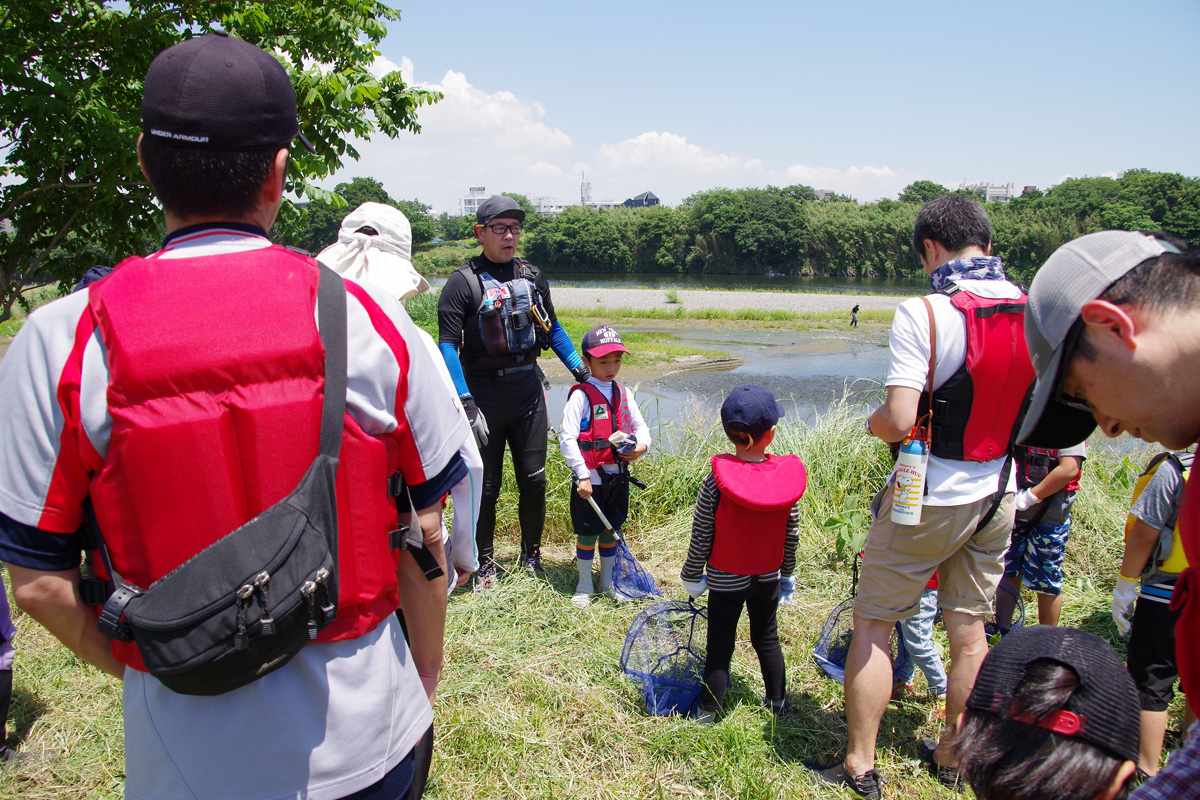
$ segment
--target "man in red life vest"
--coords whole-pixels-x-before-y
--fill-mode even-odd
[[[1083,236],[1059,248],[1039,271],[1032,284],[1026,323],[1027,344],[1037,372],[1037,385],[1018,439],[1025,445],[1060,448],[1083,441],[1097,427],[1111,438],[1124,432],[1176,451],[1200,441],[1200,270],[1200,251],[1187,251],[1165,237],[1125,231],[1106,231]],[[1180,539],[1189,564],[1176,582],[1170,607],[1180,614],[1176,623],[1176,653],[1180,677],[1193,711],[1200,696],[1200,652],[1195,643],[1200,631],[1200,480],[1187,482],[1179,518]],[[1184,748],[1173,756],[1166,767],[1130,795],[1141,800],[1200,797],[1200,731],[1195,724]]]
[[[446,593],[445,577],[429,581],[409,553],[391,550],[388,532],[397,527],[397,510],[387,482],[397,472],[405,479],[428,549],[445,569],[439,526],[442,495],[466,473],[457,449],[471,435],[464,412],[440,377],[429,349],[414,343],[416,329],[394,297],[373,287],[345,281],[348,384],[336,480],[338,605],[336,618],[285,665],[240,688],[212,696],[176,694],[149,673],[132,643],[107,639],[96,627],[96,611],[80,598],[80,527],[89,503],[118,573],[137,587],[147,586],[287,495],[317,455],[326,374],[315,304],[319,272],[314,259],[271,244],[267,235],[281,204],[291,142],[300,135],[288,73],[272,56],[229,35],[193,37],[159,54],[146,75],[139,157],[165,213],[167,235],[162,251],[121,262],[111,275],[32,314],[0,365],[0,556],[8,564],[18,604],[85,661],[123,679],[127,798],[408,797],[421,770],[418,744],[431,742],[431,701],[441,666]],[[411,651],[393,612],[403,604]]]
[[[913,242],[935,294],[906,301],[897,310],[891,334],[886,401],[866,420],[866,432],[893,444],[904,439],[929,410],[929,388],[933,398],[932,420],[920,423],[929,430],[930,451],[920,524],[901,525],[891,522],[892,489],[886,487],[867,540],[863,571],[855,607],[853,639],[847,660],[845,686],[849,739],[845,761],[826,767],[812,764],[821,782],[845,785],[859,797],[881,798],[881,779],[874,767],[875,738],[893,686],[888,640],[896,622],[917,613],[923,589],[936,569],[939,576],[939,600],[950,641],[951,662],[946,696],[946,729],[935,752],[933,742],[922,742],[925,759],[945,784],[957,783],[954,753],[948,744],[987,648],[984,626],[1001,575],[1014,513],[1012,472],[1004,466],[1018,412],[1033,375],[1022,339],[1023,292],[1005,278],[1000,259],[991,256],[991,221],[977,201],[957,196],[943,196],[927,202],[917,214]]]

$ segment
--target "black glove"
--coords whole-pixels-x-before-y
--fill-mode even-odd
[[[483,447],[487,444],[489,431],[486,419],[471,395],[464,395],[459,398],[467,417],[473,433],[479,446]]]
[[[591,374],[590,369],[584,365],[583,365],[571,370],[573,376],[576,382],[581,384],[586,382]]]

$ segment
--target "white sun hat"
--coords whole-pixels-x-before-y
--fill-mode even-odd
[[[338,241],[322,250],[317,259],[341,275],[358,282],[374,284],[401,300],[430,289],[427,280],[416,271],[411,262],[411,226],[404,214],[393,206],[367,201],[343,219],[338,237]]]

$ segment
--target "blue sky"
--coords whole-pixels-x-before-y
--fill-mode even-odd
[[[586,173],[596,200],[619,200],[649,190],[671,205],[702,189],[802,183],[851,195],[863,202],[893,196],[914,180],[929,179],[954,188],[963,180],[1048,187],[1069,176],[1114,175],[1133,166],[1200,176],[1200,8],[1199,0],[947,2],[655,2],[528,2],[509,4],[409,1],[382,45],[381,69],[400,68],[411,82],[447,93],[441,104],[420,110],[423,133],[363,144],[361,160],[342,169],[327,185],[359,175],[376,177],[396,199],[417,199],[450,213],[470,185],[578,202],[581,171]]]

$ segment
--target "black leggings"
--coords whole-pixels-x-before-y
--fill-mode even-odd
[[[489,429],[488,444],[480,449],[483,465],[481,503],[476,532],[477,545],[480,561],[493,558],[497,503],[503,480],[505,445],[512,454],[518,490],[518,516],[521,532],[521,552],[532,555],[540,551],[546,511],[546,478],[545,469],[548,435],[548,417],[544,392],[536,369],[498,377],[492,376],[468,375],[468,384],[476,403],[486,419]]]
[[[729,679],[729,670],[735,646],[737,626],[745,603],[750,622],[751,642],[758,656],[767,699],[777,701],[785,698],[785,666],[777,630],[777,611],[780,594],[780,588],[778,579],[762,582],[755,576],[746,590],[731,592],[709,590],[707,648],[707,655],[703,675],[704,685],[699,704],[703,711],[718,711],[722,706]]]

